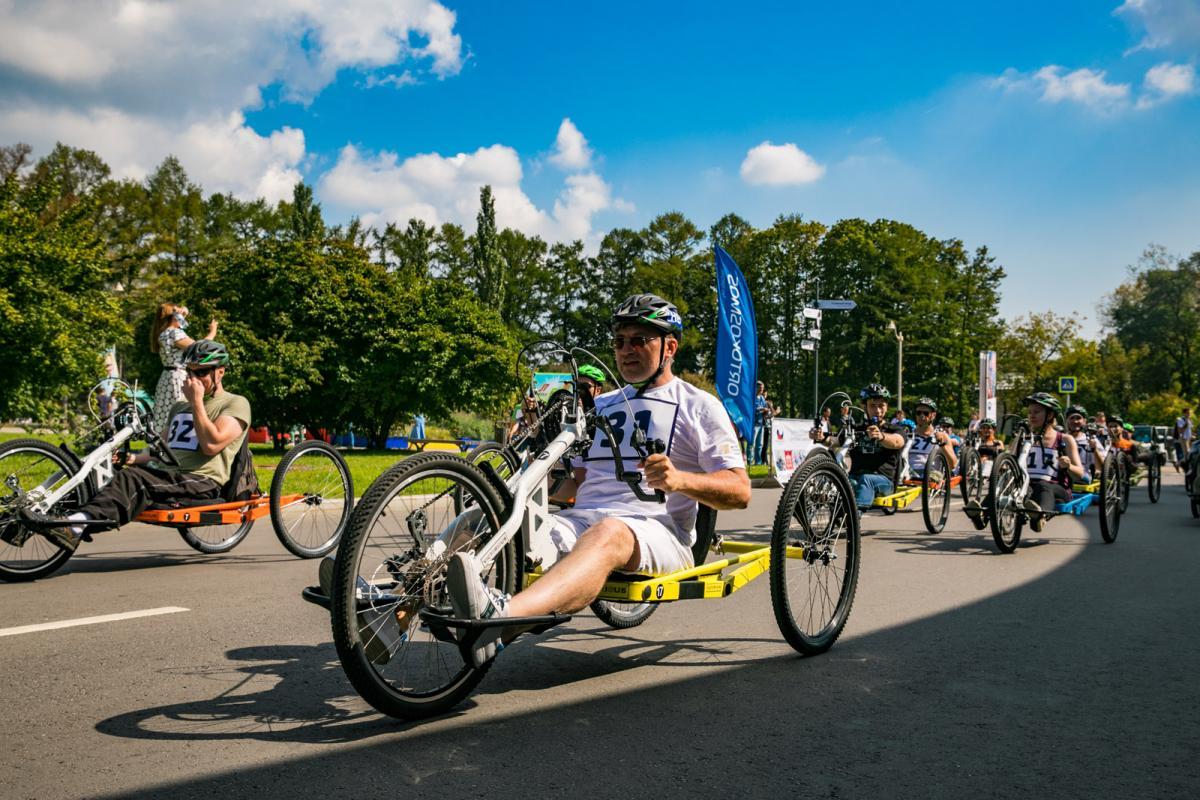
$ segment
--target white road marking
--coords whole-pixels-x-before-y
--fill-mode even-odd
[[[29,625],[0,629],[0,637],[50,630],[125,620],[174,613],[185,612],[191,610],[183,607],[162,607],[158,608],[126,612],[90,617]]]

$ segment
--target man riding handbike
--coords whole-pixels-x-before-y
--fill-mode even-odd
[[[849,451],[850,465],[849,476],[856,493],[856,502],[860,511],[872,507],[876,497],[885,496],[895,491],[901,468],[901,452],[907,442],[907,429],[901,424],[887,422],[888,403],[891,397],[890,391],[880,384],[872,383],[860,391],[866,414],[862,433]],[[844,428],[837,434],[827,435],[819,428],[813,428],[809,435],[813,440],[831,449],[838,447],[850,432]]]
[[[91,530],[121,527],[134,520],[148,505],[218,499],[230,477],[232,465],[243,443],[251,418],[250,405],[244,397],[225,391],[221,383],[231,359],[223,343],[201,339],[188,346],[182,357],[188,374],[183,387],[184,398],[172,406],[164,433],[165,445],[175,463],[170,465],[153,459],[149,453],[114,452],[113,465],[119,467],[111,481],[81,507],[65,517],[50,517],[29,509],[22,512],[25,523],[65,550],[74,551]]]
[[[561,486],[558,494],[575,498],[573,507],[555,515],[551,536],[560,555],[553,567],[528,588],[510,597],[489,588],[480,577],[484,571],[470,552],[455,552],[448,565],[447,588],[455,615],[462,618],[535,617],[553,612],[570,613],[583,609],[595,600],[614,570],[654,575],[691,567],[698,502],[715,509],[746,508],[750,498],[750,483],[736,435],[725,409],[715,397],[675,377],[672,368],[683,324],[676,306],[652,294],[628,297],[611,316],[612,344],[618,370],[630,386],[596,397],[596,410],[606,416],[620,446],[638,436],[663,442],[669,451],[650,454],[641,465],[648,487],[666,493],[666,505],[641,500],[616,474],[612,446],[604,436],[596,436],[587,454],[573,463],[574,479]],[[499,627],[479,641],[470,655],[478,667],[492,658],[505,637]]]

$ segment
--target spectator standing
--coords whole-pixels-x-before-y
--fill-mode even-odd
[[[980,424],[980,415],[978,411],[972,411],[967,428],[968,432],[971,433],[977,432]]]
[[[410,440],[416,439],[423,440],[426,438],[426,419],[423,414],[419,413],[414,416],[413,423],[409,436]]]
[[[108,388],[101,387],[97,400],[98,410],[101,426],[107,433],[111,433],[113,429],[112,417],[114,409],[113,406],[113,396]]]
[[[183,359],[183,352],[196,341],[186,335],[188,308],[172,303],[161,303],[151,329],[150,349],[159,355],[164,369],[157,384],[153,419],[155,430],[164,434],[172,407],[183,398],[183,386],[187,377]],[[214,340],[217,332],[217,323],[215,319],[210,322],[207,340]]]
[[[754,413],[753,436],[750,444],[749,461],[750,465],[762,464],[765,460],[760,457],[764,450],[765,431],[767,423],[769,404],[767,400],[764,382],[760,381],[756,385],[756,396],[754,402]]]
[[[827,406],[821,410],[822,411],[820,419],[817,421],[817,425],[823,433],[827,436],[832,433],[832,423],[831,419],[832,409]]]
[[[1184,408],[1182,416],[1176,419],[1174,433],[1176,456],[1175,466],[1176,472],[1180,471],[1180,462],[1185,462],[1189,454],[1193,437],[1193,430],[1190,408]]]
[[[772,441],[771,432],[771,424],[774,416],[778,415],[779,411],[772,401],[768,400],[768,394],[764,387],[762,396],[767,401],[764,410],[764,429],[762,439],[762,443],[759,464],[769,464],[771,460],[769,456]]]

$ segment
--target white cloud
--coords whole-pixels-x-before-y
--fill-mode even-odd
[[[1127,0],[1113,13],[1124,18],[1131,26],[1144,31],[1143,39],[1133,50],[1178,47],[1187,48],[1200,45],[1200,6],[1193,0]]]
[[[631,211],[632,205],[612,195],[611,187],[594,171],[568,175],[550,212],[539,208],[522,190],[523,169],[516,149],[499,144],[447,157],[436,153],[419,154],[403,159],[391,151],[366,156],[351,144],[341,150],[336,165],[321,178],[317,188],[323,202],[360,213],[366,224],[406,223],[413,217],[434,225],[452,222],[473,230],[479,207],[479,190],[484,185],[491,185],[496,201],[497,225],[502,228],[508,227],[552,241],[582,240],[594,245],[593,219],[597,213],[608,210]]]
[[[775,145],[767,140],[748,151],[740,169],[740,174],[744,182],[751,185],[800,185],[815,182],[825,174],[825,167],[819,164],[810,156],[794,144],[790,143]]]
[[[344,0],[335,4],[314,0],[197,0],[172,3],[143,0],[45,0],[35,3],[0,0],[0,69],[7,75],[0,85],[0,134],[4,141],[25,141],[44,153],[57,141],[94,150],[122,175],[145,174],[170,153],[178,156],[190,175],[210,191],[232,191],[245,197],[260,191],[273,199],[289,193],[304,158],[304,133],[287,127],[262,136],[245,124],[243,110],[262,104],[261,89],[276,85],[285,99],[308,102],[346,69],[365,73],[368,85],[406,86],[428,73],[441,79],[459,73],[463,62],[462,39],[454,32],[456,15],[434,0]]]
[[[130,114],[115,108],[96,108],[83,110],[47,109],[35,105],[9,106],[0,117],[0,141],[33,141],[44,154],[57,140],[101,153],[117,177],[141,179],[167,155],[175,154],[188,171],[189,177],[209,192],[230,192],[245,199],[263,197],[272,202],[290,197],[294,184],[302,178],[299,168],[305,154],[304,132],[287,126],[264,137],[246,126],[240,111],[181,124]]]
[[[583,135],[569,118],[564,118],[560,126],[556,139],[554,152],[549,156],[549,161],[564,170],[580,170],[587,169],[591,163],[592,151]]]
[[[1175,98],[1193,93],[1196,79],[1195,67],[1185,64],[1173,64],[1164,62],[1148,70],[1144,80],[1144,94],[1138,99],[1137,108],[1142,109],[1152,107]]]
[[[1130,85],[1107,82],[1105,71],[1081,68],[1064,74],[1064,68],[1055,64],[1041,68],[1032,77],[1042,85],[1042,100],[1051,103],[1057,103],[1065,101],[1075,102],[1099,110],[1108,110],[1124,104],[1128,100],[1130,93]]]
[[[1055,65],[1046,66],[1029,75],[1010,68],[990,82],[992,86],[1008,92],[1029,92],[1038,94],[1043,102],[1054,104],[1068,102],[1078,104],[1100,113],[1124,112],[1130,109],[1145,110],[1173,99],[1193,93],[1196,79],[1193,65],[1164,62],[1148,70],[1145,76],[1141,92],[1134,103],[1131,84],[1109,82],[1106,71],[1083,68],[1068,72],[1062,67]]]

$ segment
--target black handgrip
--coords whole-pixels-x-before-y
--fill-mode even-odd
[[[624,479],[638,498],[646,502],[666,503],[665,493],[660,490],[655,490],[651,493],[643,490],[640,484],[642,477],[642,472],[628,472],[624,473]],[[644,445],[647,456],[655,454],[665,453],[666,445],[661,439],[651,439],[646,441]]]
[[[640,484],[643,477],[641,471],[627,471],[623,474],[622,478],[638,498],[645,502],[650,502],[665,503],[665,494],[660,490],[655,490],[648,492],[643,489]]]

